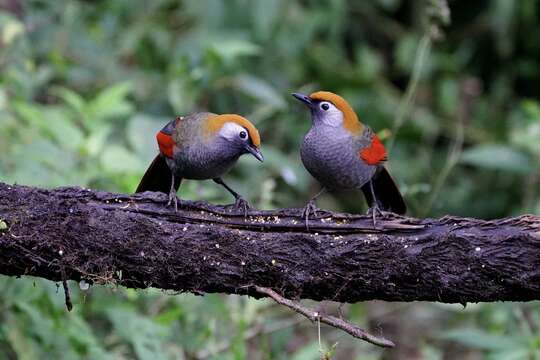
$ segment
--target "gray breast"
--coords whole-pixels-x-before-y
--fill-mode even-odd
[[[371,166],[362,162],[359,157],[359,151],[362,146],[361,142],[340,126],[337,128],[324,125],[318,125],[312,127],[305,137],[301,149],[301,158],[303,163],[306,168],[321,184],[329,189],[349,189],[358,188],[364,185],[372,177],[376,170],[376,166]]]
[[[222,145],[220,141],[208,144],[190,145],[181,148],[175,156],[172,166],[174,173],[183,178],[200,180],[216,178],[221,176],[231,168],[239,158],[240,154],[237,150]]]

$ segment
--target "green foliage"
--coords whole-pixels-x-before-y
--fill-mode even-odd
[[[154,133],[175,115],[204,108],[219,113],[240,113],[251,119],[262,132],[264,166],[245,156],[226,178],[255,205],[264,208],[302,206],[317,186],[299,162],[298,146],[309,125],[308,114],[287,95],[293,91],[332,90],[346,96],[363,119],[392,147],[389,165],[407,199],[412,215],[438,216],[445,213],[490,218],[529,212],[540,213],[540,64],[539,6],[535,0],[450,3],[451,23],[441,1],[378,0],[374,1],[197,0],[173,1],[10,1],[5,4],[20,4],[20,10],[0,4],[0,181],[50,187],[74,185],[131,193],[156,151]],[[296,323],[281,327],[279,318],[293,316],[276,311],[268,302],[213,295],[202,297],[108,288],[74,292],[75,311],[66,314],[61,294],[51,282],[3,278],[0,282],[0,353],[9,358],[33,359],[38,358],[190,358],[197,354],[213,359],[312,359],[320,356],[315,327]],[[500,305],[477,306],[473,312],[423,305],[421,313],[445,314],[434,326],[442,332],[418,333],[420,351],[427,359],[443,356],[451,345],[478,353],[480,359],[530,359],[540,346],[539,335],[523,330],[527,321],[515,314],[521,307]],[[378,358],[380,352],[341,335],[322,332],[326,344],[340,343],[333,351],[335,358]],[[233,201],[223,190],[209,183],[185,182],[179,196],[225,203]],[[319,204],[339,210],[364,211],[360,194],[352,200],[326,194]],[[362,323],[370,313],[362,303],[349,308],[352,320]],[[540,321],[536,303],[531,308],[533,321]],[[406,87],[413,74],[417,76],[414,89]],[[9,225],[0,220],[0,231]]]

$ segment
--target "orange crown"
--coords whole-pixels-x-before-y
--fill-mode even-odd
[[[363,129],[363,124],[360,122],[358,117],[352,108],[345,99],[338,95],[331,92],[325,91],[318,91],[310,94],[310,98],[314,100],[321,101],[326,101],[330,102],[336,106],[344,115],[344,121],[343,125],[345,129],[354,134],[360,133]]]
[[[254,146],[260,147],[260,136],[258,131],[255,127],[250,121],[243,117],[239,115],[235,114],[221,114],[209,118],[206,124],[206,130],[210,133],[217,133],[221,129],[224,124],[228,122],[232,122],[237,124],[245,128],[248,132],[251,140]]]

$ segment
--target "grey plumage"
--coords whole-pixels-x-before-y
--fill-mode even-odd
[[[351,189],[360,188],[370,180],[377,170],[377,166],[367,164],[359,160],[359,151],[369,145],[372,132],[365,126],[363,136],[355,137],[342,127],[335,127],[327,125],[321,122],[315,123],[305,136],[301,148],[301,158],[304,165],[311,174],[314,177],[329,190],[336,189]]]
[[[375,210],[386,210],[402,214],[406,213],[406,205],[394,181],[385,168],[386,152],[383,145],[371,129],[360,122],[355,112],[345,100],[338,95],[325,91],[314,92],[309,96],[298,93],[291,94],[297,99],[307,105],[311,114],[312,126],[304,138],[301,148],[301,159],[308,172],[320,182],[325,189],[332,190],[361,189],[365,196],[369,206],[373,208],[374,223],[375,225]],[[314,202],[320,193],[313,197],[305,208],[306,224],[310,213],[317,211]]]
[[[178,117],[164,126],[156,135],[160,153],[153,161],[145,173],[135,192],[152,191],[166,192],[168,188],[169,198],[169,204],[174,203],[177,210],[177,199],[175,195],[182,179],[191,179],[200,180],[211,179],[226,188],[236,199],[235,207],[247,209],[247,202],[224,182],[220,177],[232,167],[241,155],[250,153],[260,161],[264,159],[259,149],[260,139],[257,129],[247,119],[235,114],[227,114],[219,115],[207,112],[190,114],[184,117]]]

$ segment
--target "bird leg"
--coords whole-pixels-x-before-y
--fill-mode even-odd
[[[175,211],[176,213],[178,209],[178,199],[176,195],[175,182],[175,177],[174,173],[172,173],[171,186],[169,193],[169,199],[167,205],[167,207],[171,205],[174,201],[174,205]]]
[[[376,196],[373,187],[373,182],[370,180],[369,182],[371,194],[373,199],[371,207],[368,209],[367,213],[368,215],[372,214],[373,227],[376,228],[376,217],[377,213],[382,216],[384,217],[383,211],[379,208]]]
[[[310,213],[314,215],[315,216],[317,216],[318,209],[316,205],[316,199],[325,192],[326,192],[326,188],[324,186],[317,194],[310,199],[306,205],[303,210],[302,217],[305,217],[306,229],[309,230],[309,217]]]
[[[219,177],[218,178],[214,178],[213,181],[221,185],[230,193],[234,196],[235,200],[234,209],[238,210],[242,209],[244,213],[244,216],[247,217],[247,212],[250,207],[248,203],[241,195],[236,192],[231,188]]]

